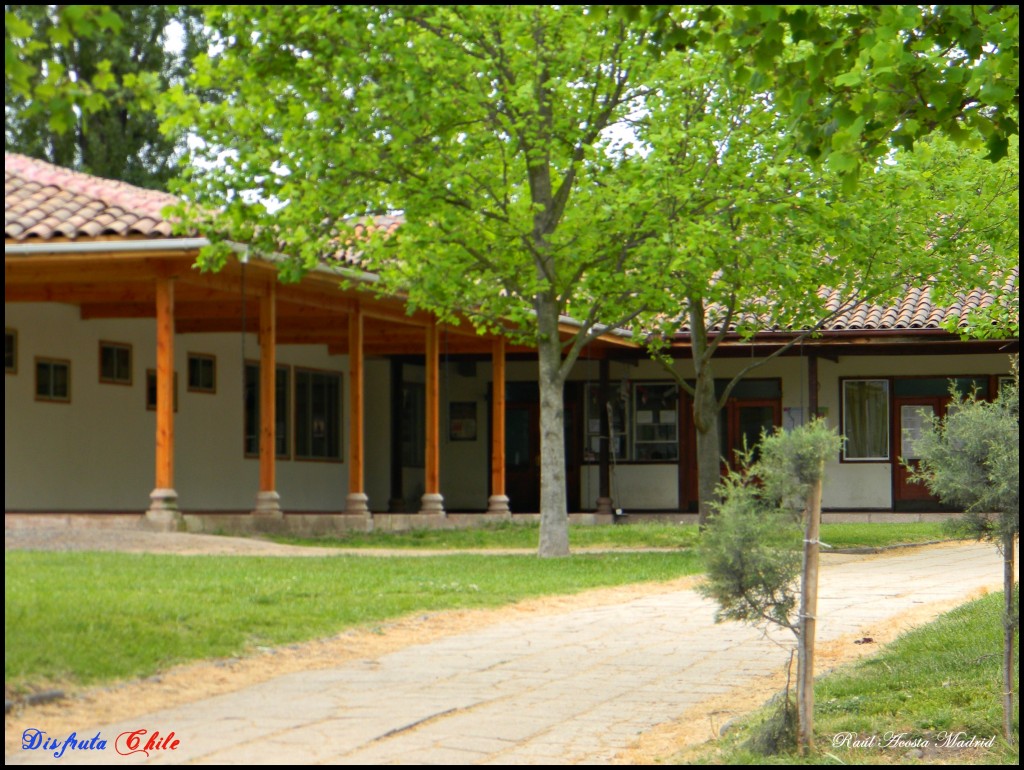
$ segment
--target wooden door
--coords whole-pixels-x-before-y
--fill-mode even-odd
[[[517,513],[539,513],[540,503],[540,450],[539,407],[538,403],[509,403],[506,407],[506,493],[509,498],[509,508]]]
[[[930,494],[925,485],[910,482],[909,477],[912,471],[905,467],[904,462],[909,463],[912,469],[916,469],[918,465],[919,455],[915,448],[915,443],[930,416],[944,417],[949,396],[904,396],[894,398],[894,432],[895,454],[893,469],[894,502],[916,501],[938,503],[938,498]]]

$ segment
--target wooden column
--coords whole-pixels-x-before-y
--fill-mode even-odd
[[[349,487],[346,503],[346,514],[369,514],[368,498],[365,492],[364,470],[365,464],[364,431],[364,318],[361,304],[357,306],[349,316],[348,328],[349,348]]]
[[[439,446],[440,442],[439,343],[439,333],[436,320],[431,320],[426,330],[426,362],[425,489],[425,493],[421,500],[421,513],[444,514],[443,498],[440,492],[440,469]]]
[[[276,284],[272,281],[260,298],[259,311],[259,334],[260,354],[259,377],[259,450],[260,464],[259,487],[254,514],[279,518],[283,516],[280,506],[280,499],[276,489],[276,438],[275,434],[276,424]]]
[[[610,390],[610,362],[606,358],[599,361],[599,384],[600,424],[599,475],[599,493],[596,502],[596,513],[609,515],[613,514],[613,501],[611,497],[610,452],[615,450],[611,447],[611,423],[608,409]]]
[[[506,344],[504,338],[498,337],[492,343],[492,401],[491,472],[491,493],[488,504],[488,513],[510,516],[509,501],[506,492],[506,460],[505,456],[506,442],[506,428],[505,424],[506,410]]]
[[[156,380],[155,487],[150,496],[150,506],[146,513],[147,521],[153,528],[170,531],[178,529],[182,522],[181,515],[178,509],[178,497],[174,487],[174,284],[171,277],[161,277],[156,280]]]

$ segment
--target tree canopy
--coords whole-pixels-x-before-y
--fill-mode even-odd
[[[678,49],[712,46],[731,57],[742,77],[769,84],[801,147],[813,158],[821,158],[850,181],[855,180],[863,162],[870,164],[891,145],[908,149],[922,138],[936,132],[962,143],[984,143],[990,160],[996,161],[1006,156],[1010,138],[1019,134],[1019,5],[981,5],[800,6],[754,5],[746,6],[628,6],[619,11],[652,34],[655,47]]]
[[[5,79],[5,148],[106,178],[118,179],[143,187],[163,189],[174,173],[183,138],[163,134],[152,104],[155,94],[182,79],[203,38],[200,10],[189,6],[77,6],[5,5],[7,69]],[[182,43],[180,50],[172,50],[167,34],[174,24]]]
[[[206,21],[216,35],[209,53],[196,58],[191,89],[224,88],[220,99],[206,102],[182,86],[167,94],[168,129],[194,131],[203,144],[181,190],[204,230],[290,257],[284,271],[291,277],[339,253],[339,246],[359,237],[362,265],[380,275],[379,287],[451,321],[464,314],[478,327],[520,338],[538,349],[542,446],[542,555],[567,553],[562,411],[562,387],[583,346],[610,326],[625,326],[640,318],[669,335],[680,317],[700,324],[718,307],[718,321],[750,333],[766,324],[813,327],[824,311],[823,284],[847,290],[846,300],[892,297],[908,275],[925,276],[944,258],[952,285],[983,272],[969,253],[961,216],[938,211],[939,203],[968,208],[988,185],[959,172],[946,179],[952,152],[939,143],[904,142],[896,136],[916,119],[880,94],[854,102],[865,117],[847,120],[853,76],[841,81],[843,100],[822,101],[825,114],[805,109],[798,73],[812,73],[813,96],[830,91],[869,38],[848,12],[811,12],[802,32],[792,12],[674,7],[662,25],[629,24],[628,13],[603,6],[300,6],[210,7]],[[865,94],[892,84],[874,79],[890,11],[878,11],[874,43],[861,67],[871,71]],[[1005,130],[1001,116],[964,107],[956,121]],[[907,67],[920,56],[938,67],[933,40],[909,44]],[[401,214],[403,226],[385,234],[365,226],[381,214]],[[1002,237],[1010,226],[993,214],[990,239]],[[568,340],[560,320],[568,314],[580,323]],[[814,46],[845,25],[850,27],[837,43]],[[898,156],[885,154],[892,143],[905,146]],[[890,128],[876,132],[876,111]]]
[[[639,107],[654,60],[645,54],[640,35],[609,9],[568,7],[215,7],[207,21],[219,34],[219,53],[198,59],[194,84],[232,83],[231,92],[220,103],[204,105],[181,90],[171,97],[182,111],[170,124],[181,129],[195,126],[209,163],[189,181],[186,196],[221,211],[212,226],[259,248],[290,253],[297,271],[328,257],[372,215],[400,212],[405,221],[396,233],[362,242],[364,264],[379,274],[384,290],[405,292],[412,307],[424,307],[447,319],[466,312],[477,326],[524,338],[537,348],[540,361],[542,460],[542,555],[568,552],[561,386],[583,346],[607,325],[625,325],[640,309],[645,291],[655,290],[656,263],[636,260],[630,234],[641,228],[646,209],[631,174],[617,173],[625,156],[612,133]],[[559,323],[565,314],[581,321],[576,333],[563,345]],[[282,204],[271,213],[267,201]]]

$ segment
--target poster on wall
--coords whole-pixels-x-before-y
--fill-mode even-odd
[[[449,440],[454,441],[476,441],[477,435],[476,402],[451,402],[449,416]]]

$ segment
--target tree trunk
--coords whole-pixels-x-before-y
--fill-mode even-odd
[[[694,423],[696,431],[698,486],[698,524],[703,527],[713,512],[712,505],[717,499],[716,489],[721,477],[722,452],[719,426],[720,412],[714,389],[714,380],[710,362],[701,365],[696,362],[697,374],[693,406]]]
[[[569,555],[564,424],[564,377],[561,371],[561,345],[558,333],[558,311],[554,303],[540,299],[538,303],[538,343],[541,448],[541,468],[540,529],[538,553],[539,557],[556,557]]]
[[[1004,736],[1009,743],[1013,745],[1014,702],[1014,682],[1013,678],[1016,628],[1018,621],[1018,610],[1016,606],[1014,586],[1015,542],[1016,538],[1011,531],[1004,534],[1002,543],[1004,575],[1004,646],[1003,669],[1004,690],[1003,697],[1003,722]]]
[[[799,627],[797,696],[798,700],[798,723],[797,748],[801,757],[814,748],[813,723],[814,699],[814,660],[818,583],[819,540],[824,462],[822,464],[817,477],[811,486],[807,497]]]

